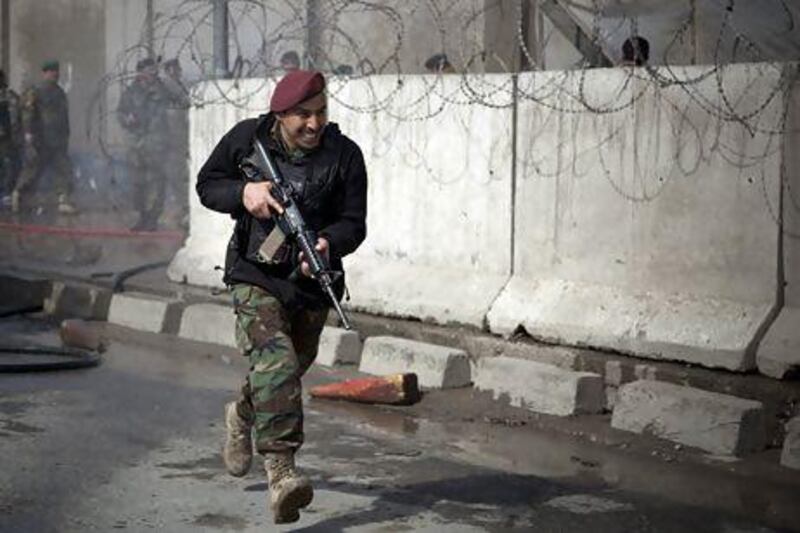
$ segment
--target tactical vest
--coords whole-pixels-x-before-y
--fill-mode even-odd
[[[298,164],[290,162],[281,154],[277,153],[275,141],[269,138],[266,147],[275,156],[275,163],[284,178],[291,186],[296,201],[309,227],[318,232],[328,221],[322,219],[319,212],[319,206],[334,184],[338,172],[339,146],[342,137],[336,124],[329,124],[323,145]],[[239,229],[242,242],[238,242],[239,253],[254,262],[260,262],[258,251],[261,245],[274,228],[275,224],[273,219],[260,220],[247,216]],[[252,152],[242,161],[240,166],[248,181],[262,181],[251,160]],[[265,116],[261,116],[256,132],[264,132]],[[293,260],[299,250],[292,250],[287,259]]]

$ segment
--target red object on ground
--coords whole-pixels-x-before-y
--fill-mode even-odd
[[[417,376],[413,373],[408,373],[385,376],[353,379],[340,382],[313,387],[310,391],[311,397],[342,400],[364,403],[374,403],[398,405],[410,405],[419,401],[420,397]]]
[[[5,230],[13,232],[31,234],[44,234],[61,235],[79,237],[106,237],[129,238],[145,238],[167,240],[179,240],[184,238],[185,234],[180,231],[133,231],[125,229],[89,228],[33,225],[25,224],[17,224],[4,222],[0,222],[0,230]]]
[[[81,319],[66,319],[61,322],[59,333],[64,346],[86,349],[101,352],[105,350],[105,342],[102,336],[102,325],[89,323]]]

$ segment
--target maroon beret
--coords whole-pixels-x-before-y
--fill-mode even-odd
[[[273,92],[270,103],[270,111],[279,113],[290,110],[299,104],[323,91],[325,87],[325,78],[320,72],[307,70],[295,70],[285,75],[277,84]]]

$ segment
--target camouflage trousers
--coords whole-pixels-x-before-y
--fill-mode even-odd
[[[73,170],[72,163],[65,147],[61,148],[30,148],[26,148],[23,166],[14,189],[23,195],[34,187],[40,177],[48,168],[52,168],[52,186],[48,187],[48,191],[52,191],[56,197],[63,195],[68,195],[71,191],[73,176]]]
[[[244,284],[236,284],[231,288],[236,316],[236,342],[243,354],[249,357],[250,369],[237,404],[237,411],[241,417],[253,423],[255,446],[260,454],[299,448],[304,441],[301,378],[316,358],[320,335],[327,316],[327,309],[315,310],[303,310],[290,314],[276,298],[260,287]]]
[[[131,181],[134,187],[133,206],[139,213],[142,219],[153,222],[157,222],[163,210],[167,181],[167,177],[164,171],[164,158],[159,156],[159,152],[144,140],[138,139],[129,150],[128,157],[128,163],[132,174]],[[166,149],[162,146],[161,151]]]

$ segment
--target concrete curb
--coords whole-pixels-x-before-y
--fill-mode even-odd
[[[2,309],[10,311],[23,308],[43,306],[46,299],[52,292],[52,285],[50,281],[45,279],[34,277],[28,277],[0,274],[0,305]]]
[[[775,413],[786,412],[794,397],[792,392],[777,381],[757,376],[744,376],[664,362],[640,363],[635,359],[616,354],[592,352],[584,349],[542,345],[525,341],[500,339],[470,328],[434,325],[355,313],[352,318],[360,336],[368,338],[390,336],[426,341],[446,350],[459,348],[469,353],[473,362],[510,355],[532,362],[555,364],[567,369],[590,371],[604,376],[608,405],[613,407],[619,387],[635,379],[655,379],[676,384],[687,384],[699,389],[755,398],[763,402],[768,422],[767,440],[777,447],[784,443],[784,420],[776,417]],[[183,338],[235,347],[235,314],[226,299],[214,298],[199,288],[176,286],[170,291],[140,284],[137,288],[146,299],[180,295],[180,300],[190,302],[188,313],[179,304],[176,308],[175,328],[165,326],[165,333],[181,333]],[[11,294],[16,298],[18,288],[30,282],[39,289],[42,298],[47,294],[46,308],[53,315],[63,318],[85,317],[96,320],[108,317],[112,296],[109,288],[74,280],[45,282],[54,275],[41,272],[35,275],[11,273],[0,277],[0,292],[5,278],[14,289]],[[211,314],[199,312],[215,299]],[[478,382],[476,363],[471,372]],[[324,356],[321,352],[319,362],[324,365]],[[397,371],[405,371],[409,367],[402,367]]]
[[[112,294],[111,290],[97,287],[86,283],[55,281],[52,285],[52,291],[50,297],[44,302],[44,308],[46,313],[58,318],[80,318],[88,320],[107,320]]]
[[[323,330],[320,339],[319,348],[315,363],[324,366],[332,366],[344,364],[353,364],[358,365],[361,359],[362,343],[357,332],[353,331],[348,331],[344,329],[326,326]]]
[[[605,396],[603,378],[598,374],[569,370],[534,361],[501,356],[478,359],[474,373],[475,387],[479,390],[490,391],[495,399],[507,397],[511,405],[521,407],[535,412],[561,416],[567,416],[580,413],[600,413],[605,407]]]
[[[640,380],[621,386],[612,417],[612,427],[631,432],[649,434],[683,444],[700,448],[709,452],[722,455],[740,455],[760,450],[765,447],[765,424],[763,407],[761,402],[706,391],[689,387],[648,380]]]
[[[134,329],[155,333],[177,333],[181,315],[181,302],[174,299],[168,299],[146,294],[133,292],[126,292],[112,295],[108,316],[108,322]]]
[[[471,378],[470,364],[466,351],[394,337],[370,337],[365,340],[359,371],[379,375],[416,372],[420,386],[431,388],[452,388],[469,386]]]
[[[181,318],[178,336],[186,339],[232,347],[236,347],[236,340],[235,336],[236,320],[232,307],[215,304],[203,304],[190,305],[185,308]]]

